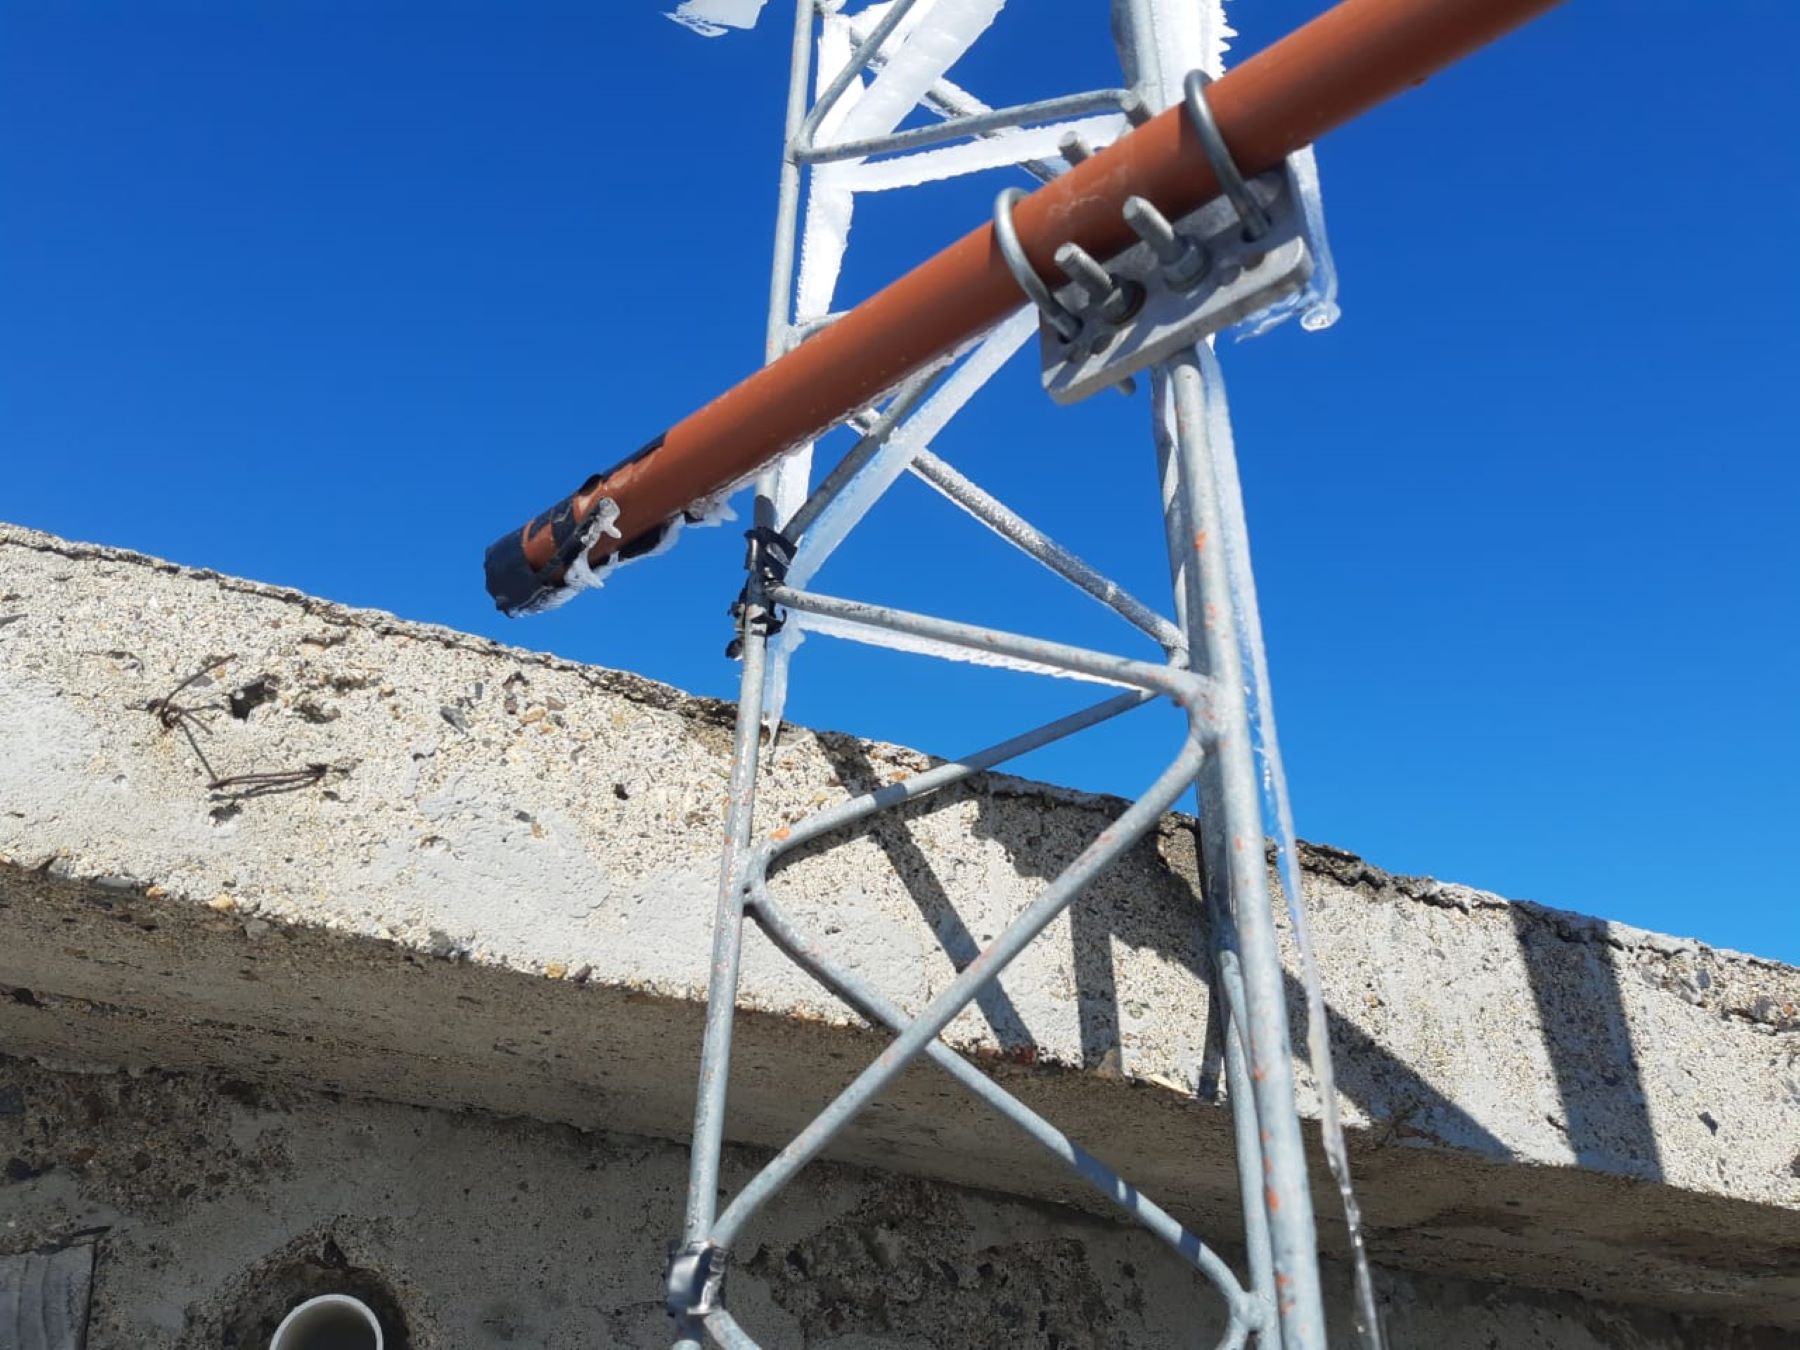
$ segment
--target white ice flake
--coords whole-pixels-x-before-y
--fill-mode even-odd
[[[930,88],[993,22],[1005,0],[938,0],[937,4],[921,3],[908,16],[912,26],[898,48],[890,50],[882,67],[850,114],[841,123],[833,140],[848,142],[889,134],[918,105]]]
[[[932,656],[977,665],[1100,684],[1134,688],[1130,683],[1010,655],[962,645],[828,615],[793,610],[787,615],[783,635],[794,628],[892,650]]]
[[[666,17],[702,36],[717,37],[732,29],[745,30],[755,25],[767,0],[684,0],[675,10],[664,13]]]
[[[883,191],[1031,161],[1057,158],[1062,140],[1073,133],[1091,150],[1101,149],[1116,139],[1128,125],[1123,115],[1109,114],[1024,129],[1009,129],[987,137],[885,159],[857,161],[846,167],[840,181],[856,192]]]

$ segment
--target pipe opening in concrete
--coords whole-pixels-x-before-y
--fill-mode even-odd
[[[269,1343],[268,1350],[383,1350],[384,1340],[381,1324],[372,1309],[359,1299],[345,1294],[327,1294],[306,1300],[293,1308],[281,1322]]]

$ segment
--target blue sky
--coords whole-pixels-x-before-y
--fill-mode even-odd
[[[1299,832],[1378,862],[1800,962],[1800,923],[1785,861],[1800,813],[1795,435],[1791,423],[1800,184],[1787,138],[1800,121],[1800,11],[1778,0],[1582,0],[1322,143],[1320,155],[1346,318],[1322,336],[1290,329],[1224,350]],[[691,532],[672,554],[553,615],[507,622],[486,601],[479,566],[488,541],[748,371],[760,358],[788,21],[778,0],[757,31],[706,42],[660,18],[658,4],[140,1],[112,4],[9,0],[0,29],[0,518],[273,581],[728,696],[736,670],[721,657],[742,545],[733,531]],[[938,447],[948,458],[1149,598],[1166,594],[1144,396],[1053,409],[1020,362],[987,389]],[[903,483],[817,581],[819,588],[1130,648],[1114,621],[1007,554],[916,484]],[[1077,705],[1084,689],[836,647],[816,638],[801,653],[790,710],[795,719],[956,753]],[[1015,3],[954,75],[993,101],[1113,82],[1104,3]],[[993,181],[865,202],[842,295],[862,294],[979,220]],[[1166,757],[1169,722],[1148,712],[1023,766],[1042,777],[1112,791],[1137,791]],[[1231,9],[1247,53],[1319,11],[1322,4],[1243,0]]]

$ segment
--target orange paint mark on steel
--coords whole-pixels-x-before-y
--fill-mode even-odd
[[[995,243],[991,225],[982,225],[858,305],[843,317],[669,428],[661,439],[554,509],[564,523],[582,526],[603,496],[618,506],[617,536],[593,540],[587,556],[593,566],[658,530],[688,506],[746,478],[794,445],[812,438],[1016,309],[1022,296]],[[1550,8],[1560,0],[1346,0],[1209,85],[1207,100],[1234,160],[1247,175],[1274,168],[1289,154]],[[1104,260],[1137,242],[1120,212],[1128,196],[1144,196],[1173,219],[1218,195],[1217,181],[1184,109],[1177,104],[1018,202],[1012,217],[1026,253],[1040,273],[1054,279],[1053,251],[1067,241]],[[561,583],[561,570],[544,575],[558,556],[546,515],[516,536],[525,563],[552,587]]]

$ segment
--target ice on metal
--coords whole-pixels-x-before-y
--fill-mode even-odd
[[[664,16],[702,36],[718,37],[733,29],[746,30],[755,25],[767,0],[684,0],[675,10],[666,12]]]
[[[686,524],[698,528],[712,528],[736,521],[738,517],[735,509],[730,505],[729,498],[752,480],[747,479],[743,482],[729,486],[718,493],[690,504],[683,512],[683,519]]]
[[[1027,307],[1017,311],[985,337],[917,410],[894,430],[885,443],[837,498],[823,511],[800,542],[788,573],[788,584],[802,589],[847,535],[908,466],[917,450],[929,448],[930,442],[962,407],[1036,331],[1036,311]],[[791,623],[772,639],[765,688],[765,722],[778,727],[784,712],[788,665],[803,636]]]
[[[993,22],[1005,0],[922,0],[909,14],[895,38],[900,45],[889,49],[882,68],[870,83],[862,98],[839,126],[834,140],[847,142],[888,134],[920,103],[930,88]]]
[[[922,0],[907,13],[870,63],[871,77],[856,76],[821,118],[814,141],[821,146],[888,134],[922,101],[937,98],[932,106],[944,109],[949,98],[955,112],[985,111],[987,106],[941,77],[992,22],[1004,0]],[[803,217],[792,319],[796,325],[821,319],[832,310],[854,216],[855,192],[900,185],[900,176],[918,171],[917,181],[929,181],[935,166],[962,173],[953,160],[892,169],[860,159],[817,163],[811,171]],[[816,568],[905,467],[905,460],[875,463],[808,533],[808,564],[790,575],[797,585]],[[891,9],[890,3],[867,6],[853,15],[831,10],[822,15],[816,49],[814,99],[828,88],[851,59],[854,50]],[[809,442],[796,447],[768,476],[776,519],[787,519],[807,496],[814,446]],[[788,662],[804,635],[793,626],[770,644],[766,697],[768,722],[778,726],[784,709]],[[961,394],[957,408],[979,387],[979,379]],[[1013,160],[1032,157],[1028,145]],[[953,407],[935,423],[940,429]]]
[[[800,268],[794,307],[794,322],[803,323],[829,314],[851,227],[854,207],[852,190],[842,182],[850,162],[831,162],[817,165],[811,174],[800,244]],[[825,15],[819,37],[815,97],[822,93],[849,61],[854,44],[848,22],[838,15]],[[819,124],[818,139],[827,142],[859,103],[862,95],[861,77],[854,79]]]
[[[561,585],[553,590],[540,591],[535,600],[517,611],[520,615],[536,615],[558,609],[582,592],[602,588],[607,574],[621,564],[616,555],[607,557],[597,568],[589,562],[588,553],[601,537],[621,538],[616,523],[621,511],[611,498],[602,498],[596,505],[595,512],[578,537],[579,551],[566,570]]]
[[[810,176],[799,244],[799,264],[791,317],[795,325],[815,321],[831,312],[854,218],[855,192],[892,188],[1032,160],[1053,160],[1060,137],[1075,129],[1096,146],[1116,137],[1122,118],[1083,119],[1057,127],[1017,130],[900,159],[832,161],[815,165]],[[814,140],[821,145],[888,134],[923,100],[947,116],[990,111],[978,98],[942,79],[944,73],[992,22],[1004,0],[922,0],[908,12],[869,64],[874,74],[866,87],[863,75],[852,79],[838,100],[823,114]],[[824,12],[816,47],[814,98],[823,93],[850,61],[855,48],[889,12],[892,4],[877,4],[851,14]],[[796,447],[768,476],[776,517],[785,520],[807,496],[814,450],[810,442]],[[780,713],[779,691],[791,646],[771,651],[773,707]]]
[[[1340,1113],[1324,998],[1299,873],[1296,832],[1279,742],[1235,449],[1222,373],[1212,348],[1204,343],[1197,350],[1203,381],[1206,438],[1210,449],[1228,582],[1232,595],[1253,746],[1257,758],[1265,830],[1276,842],[1278,871],[1298,957],[1305,1001],[1308,1056],[1320,1101],[1320,1129],[1329,1170],[1338,1189],[1354,1257],[1358,1304],[1366,1321],[1373,1309],[1373,1297]]]
[[[1056,158],[1062,140],[1073,133],[1092,149],[1100,149],[1114,141],[1129,125],[1121,114],[1107,114],[1030,128],[1004,130],[986,137],[892,158],[856,161],[847,166],[840,180],[857,192],[884,191],[1032,161]]]
[[[610,557],[602,563],[602,569],[595,569],[589,561],[589,551],[602,537],[621,538],[621,533],[616,524],[620,514],[617,504],[610,498],[603,498],[597,503],[595,513],[580,537],[581,550],[565,574],[565,592],[562,599],[586,589],[597,589],[604,584],[600,572],[616,565]]]
[[[539,614],[560,608],[581,592],[599,589],[613,573],[634,563],[661,556],[674,547],[684,527],[713,527],[737,519],[727,499],[744,485],[742,481],[694,503],[664,525],[653,546],[630,557],[610,554],[596,566],[589,559],[590,550],[603,537],[622,538],[616,523],[621,513],[613,498],[600,498],[594,513],[578,537],[579,551],[566,569],[561,586],[542,595],[537,602],[520,613]]]
[[[789,584],[803,588],[849,532],[906,469],[916,450],[925,448],[959,410],[1036,331],[1037,311],[1025,306],[993,329],[909,418],[901,423],[855,478],[820,515],[798,546],[789,574]]]
[[[1072,132],[1095,150],[1113,142],[1126,126],[1122,116],[1110,114],[1027,128],[1011,128],[967,141],[900,156],[814,164],[808,185],[793,311],[796,325],[831,313],[852,226],[856,193],[899,188],[1024,163],[1052,173],[1062,167],[1058,146]],[[1005,0],[920,0],[906,13],[880,50],[822,118],[814,142],[822,147],[888,135],[920,104],[946,117],[986,112],[990,105],[948,80],[945,74],[994,21]],[[1023,310],[987,336],[923,407],[899,428],[848,488],[815,522],[798,549],[788,580],[802,587],[908,465],[915,448],[924,447],[1030,334],[1035,316]],[[1225,19],[1223,0],[1135,0],[1147,8],[1165,68],[1146,73],[1144,95],[1165,105],[1180,96],[1182,78],[1195,65],[1218,75],[1232,31]],[[815,99],[849,63],[854,50],[892,10],[891,3],[868,5],[852,15],[833,9],[822,14],[816,52]],[[804,498],[811,478],[812,444],[798,447],[769,477],[778,519],[786,519]],[[771,643],[765,697],[769,720],[778,725],[784,708],[787,666],[807,627],[791,625]]]
[[[1147,0],[1146,8],[1160,65],[1153,92],[1157,108],[1170,106],[1183,97],[1183,82],[1189,70],[1198,68],[1215,77],[1222,74],[1230,39],[1237,35],[1226,19],[1223,0]]]
[[[1258,336],[1298,315],[1303,330],[1316,333],[1334,325],[1342,314],[1337,300],[1338,280],[1326,232],[1322,198],[1315,152],[1309,145],[1289,156],[1289,178],[1294,187],[1301,211],[1302,232],[1314,265],[1305,285],[1295,294],[1283,298],[1232,331],[1239,340]]]
[[[816,165],[811,174],[799,243],[799,265],[791,319],[796,325],[816,320],[830,313],[853,219],[854,195],[842,181],[848,165],[835,162]],[[813,441],[796,446],[769,474],[770,491],[777,519],[787,519],[805,498],[812,470]],[[815,100],[827,88],[849,61],[856,39],[843,15],[829,12],[822,17],[815,66]],[[821,138],[832,134],[861,96],[862,79],[854,77],[834,105],[822,117],[818,133]]]
[[[1134,688],[1138,686],[1121,681],[1020,658],[831,616],[807,612],[789,611],[782,634],[794,628],[878,647],[972,664],[1111,686]]]

